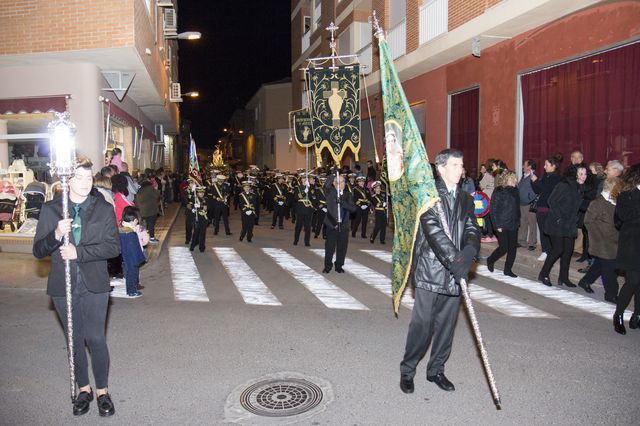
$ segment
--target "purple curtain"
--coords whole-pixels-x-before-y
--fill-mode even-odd
[[[599,162],[605,165],[608,160],[619,159],[626,166],[640,162],[640,42],[521,76],[523,111],[523,159],[535,159],[541,168],[545,158],[559,152],[564,156],[563,167],[568,164],[571,151],[579,148],[584,154],[585,162]]]
[[[473,89],[451,95],[450,126],[450,147],[463,151],[464,157],[464,165],[468,176],[477,177],[478,171],[479,107],[479,88]]]

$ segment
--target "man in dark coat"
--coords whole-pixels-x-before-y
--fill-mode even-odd
[[[88,365],[85,343],[91,353],[93,374],[95,379],[98,407],[100,416],[110,416],[116,411],[108,391],[108,378],[109,356],[105,333],[110,284],[107,268],[107,259],[118,256],[120,252],[120,242],[113,207],[102,198],[90,194],[92,187],[92,163],[87,157],[80,157],[74,175],[69,181],[69,206],[72,219],[62,220],[62,197],[43,204],[34,238],[33,255],[40,259],[51,256],[51,268],[48,279],[47,292],[51,297],[65,332],[67,327],[67,310],[65,284],[65,259],[70,261],[72,296],[73,340],[76,380],[80,391],[74,402],[73,415],[81,415],[87,413],[94,395],[89,382]],[[69,233],[69,245],[63,246],[63,236]]]
[[[344,273],[343,267],[348,245],[348,239],[350,230],[349,215],[356,210],[352,193],[345,190],[345,175],[339,175],[337,176],[333,175],[325,182],[325,190],[327,205],[327,211],[324,221],[326,228],[327,238],[325,244],[325,252],[323,273],[329,273],[334,265],[337,273]],[[337,258],[333,264],[333,256],[335,252]]]
[[[474,214],[474,203],[471,195],[458,189],[458,183],[462,175],[463,161],[462,151],[447,149],[438,154],[435,161],[441,178],[436,185],[447,222],[451,238],[447,234],[438,211],[438,206],[433,207],[420,216],[420,223],[415,242],[412,269],[412,282],[415,288],[415,302],[407,337],[404,357],[400,365],[401,376],[400,385],[402,392],[411,393],[415,390],[413,380],[418,362],[425,356],[430,342],[432,347],[430,359],[427,368],[427,380],[434,383],[444,391],[454,391],[455,387],[444,374],[444,366],[450,354],[460,303],[460,289],[458,285],[462,279],[466,279],[473,260],[480,248],[480,231],[477,226]]]

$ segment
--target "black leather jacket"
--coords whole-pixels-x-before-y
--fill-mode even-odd
[[[437,210],[437,206],[430,209],[420,216],[420,223],[415,242],[412,264],[412,286],[444,295],[458,296],[460,290],[450,271],[450,266],[461,249],[468,245],[472,246],[478,254],[480,247],[480,231],[476,223],[473,199],[470,194],[460,190],[456,191],[456,200],[451,200],[444,182],[438,180],[436,184],[441,200],[441,205],[448,223],[452,239],[448,238],[442,226]]]

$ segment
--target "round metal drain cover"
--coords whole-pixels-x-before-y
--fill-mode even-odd
[[[322,401],[323,397],[323,393],[319,386],[309,381],[302,379],[288,378],[290,379],[272,380],[265,380],[250,386],[242,392],[240,398],[241,406],[251,413],[261,416],[272,417],[281,417],[294,416],[308,411],[319,405]]]
[[[285,371],[265,375],[246,382],[235,387],[228,396],[225,405],[225,421],[231,423],[253,425],[258,424],[262,426],[271,425],[277,425],[300,424],[326,410],[328,405],[332,403],[335,397],[331,384],[325,379],[291,371]]]

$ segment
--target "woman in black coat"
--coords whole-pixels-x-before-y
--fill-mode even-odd
[[[549,212],[549,207],[548,200],[556,185],[560,182],[561,178],[559,171],[560,166],[560,162],[556,156],[551,156],[545,160],[544,167],[545,171],[541,179],[534,174],[531,178],[532,187],[535,193],[539,195],[537,204],[536,219],[540,233],[540,239],[542,251],[542,255],[537,259],[542,261],[546,259],[547,255],[551,252],[551,241],[548,235],[544,233],[546,219]]]
[[[552,286],[549,276],[551,269],[557,260],[561,257],[560,272],[558,282],[558,286],[576,287],[569,279],[568,273],[571,257],[573,253],[575,239],[577,235],[578,212],[583,198],[581,187],[587,176],[586,167],[579,165],[572,165],[566,169],[563,179],[555,188],[549,197],[548,202],[550,209],[545,222],[544,232],[550,236],[552,249],[547,257],[538,278],[544,285]]]
[[[487,267],[493,273],[495,262],[505,254],[507,254],[507,256],[503,274],[511,277],[518,277],[511,271],[515,260],[517,247],[517,238],[520,219],[519,192],[516,187],[517,183],[517,176],[511,171],[504,170],[496,179],[496,188],[492,194],[490,215],[498,241],[498,246],[487,259]]]
[[[623,319],[623,314],[634,295],[634,310],[629,322],[629,327],[636,330],[640,325],[640,227],[640,162],[630,167],[622,177],[622,183],[616,204],[615,215],[619,231],[618,247],[616,261],[617,266],[626,272],[626,280],[618,296],[616,310],[613,318],[615,331],[621,334],[626,334]]]

